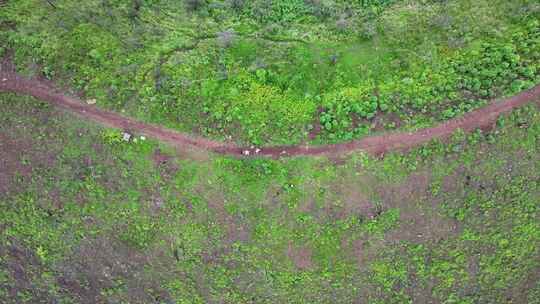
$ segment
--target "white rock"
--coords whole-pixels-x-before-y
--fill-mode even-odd
[[[161,208],[164,204],[164,200],[162,198],[158,198],[154,200],[154,206],[157,208]]]
[[[243,153],[243,155],[247,155],[245,156],[250,155],[250,151],[248,150],[244,150]]]
[[[2,80],[3,82],[7,81],[7,78],[3,78]]]
[[[257,148],[255,151],[255,153],[258,153],[256,154],[260,153],[261,149]]]
[[[146,137],[144,136],[140,136],[140,140],[144,141],[145,139],[146,141]]]
[[[87,104],[92,105],[96,104],[97,100],[96,102],[96,99],[88,99],[86,102]]]
[[[125,141],[129,141],[131,139],[132,135],[126,132],[123,132],[122,139]]]

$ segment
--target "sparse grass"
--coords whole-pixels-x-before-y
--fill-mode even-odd
[[[117,131],[102,129],[28,98],[2,94],[0,98],[0,135],[10,141],[8,146],[1,146],[2,159],[15,159],[22,163],[0,172],[0,180],[11,190],[0,195],[0,291],[8,303],[32,303],[56,300],[68,303],[109,301],[131,303],[205,303],[210,302],[243,303],[348,303],[360,300],[376,303],[432,302],[463,303],[525,303],[537,295],[540,249],[539,204],[539,148],[540,115],[535,104],[521,109],[500,120],[499,127],[490,133],[457,134],[449,143],[434,142],[405,154],[390,154],[380,161],[359,153],[339,165],[323,158],[297,158],[284,160],[211,158],[203,162],[176,158],[173,152],[151,140],[128,143],[109,139]],[[157,148],[166,157],[157,162]]]

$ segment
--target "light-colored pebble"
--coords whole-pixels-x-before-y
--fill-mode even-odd
[[[126,132],[123,132],[122,139],[127,142],[128,141],[131,139],[132,135]]]

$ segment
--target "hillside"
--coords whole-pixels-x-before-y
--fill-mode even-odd
[[[0,303],[145,303],[165,304],[232,303],[515,303],[540,304],[540,4],[535,0],[171,0],[0,0]]]
[[[124,112],[136,118],[206,137],[259,146],[283,144],[343,142],[386,130],[400,129],[413,130],[455,117],[485,105],[493,98],[513,95],[540,82],[540,45],[539,4],[533,0],[463,0],[441,1],[415,0],[339,0],[249,1],[237,0],[217,1],[195,0],[178,1],[162,0],[48,1],[22,0],[5,2],[0,10],[2,50],[12,53],[20,72],[61,82],[100,107]]]

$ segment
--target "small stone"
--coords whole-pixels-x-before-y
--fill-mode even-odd
[[[258,153],[256,154],[260,153],[261,149],[257,148],[256,150],[255,148],[255,153]]]
[[[96,99],[88,99],[86,102],[87,104],[92,105],[96,104],[97,100],[96,102]]]
[[[140,140],[142,141],[146,140],[146,137],[144,136],[140,136]]]
[[[122,139],[127,142],[128,141],[131,139],[132,135],[126,132],[123,132]]]
[[[162,198],[158,198],[154,200],[154,206],[159,209],[160,208],[164,205],[164,200]]]
[[[244,150],[243,153],[242,151],[243,155],[247,155],[245,156],[250,155],[250,151],[249,150]]]
[[[7,81],[7,78],[3,78],[2,80],[3,82]]]

